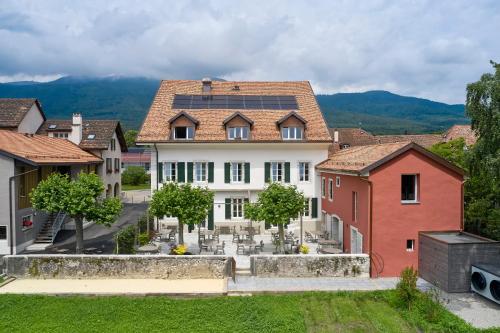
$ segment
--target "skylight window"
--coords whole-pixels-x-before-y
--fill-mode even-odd
[[[48,128],[51,129],[56,129],[57,127],[57,125],[55,124],[50,124]]]
[[[91,140],[95,139],[95,134],[89,134],[87,137],[87,139]]]

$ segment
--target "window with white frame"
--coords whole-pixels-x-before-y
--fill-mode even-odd
[[[163,179],[166,181],[168,181],[175,182],[177,179],[177,166],[176,162],[165,162],[166,163],[163,163],[164,170],[163,168],[164,175]]]
[[[187,140],[193,139],[194,137],[194,127],[191,127],[179,126],[174,128],[174,139]]]
[[[236,140],[238,139],[243,140],[248,140],[249,128],[245,126],[243,127],[230,127],[228,130],[228,139],[231,140]]]
[[[321,194],[322,198],[325,198],[326,194],[326,181],[325,177],[322,177],[321,182]]]
[[[69,133],[65,132],[55,132],[54,134],[53,132],[53,137],[58,138],[62,138],[67,139],[69,135]]]
[[[331,178],[329,178],[328,183],[328,198],[331,202],[333,199],[333,179]]]
[[[410,252],[414,251],[415,241],[414,239],[408,239],[406,242],[406,249],[409,253]]]
[[[231,198],[231,214],[232,218],[242,218],[243,216],[243,212],[244,202],[243,198]]]
[[[304,217],[308,217],[310,216],[311,208],[311,198],[305,198],[304,201],[304,208],[303,215]]]
[[[336,176],[336,187],[340,187],[340,176]]]
[[[301,140],[303,137],[303,128],[301,127],[283,127],[282,130],[282,136],[283,140]]]
[[[418,202],[418,175],[414,174],[401,175],[401,203],[414,203]]]
[[[299,162],[299,181],[302,182],[308,182],[310,179],[310,163],[308,162]]]
[[[232,163],[231,164],[231,181],[234,183],[239,183],[243,182],[243,172],[244,164],[240,162],[234,162]]]
[[[271,162],[271,181],[274,182],[282,182],[284,177],[283,175],[284,173],[284,163],[282,162]]]
[[[206,182],[207,180],[207,162],[194,162],[194,178],[196,182]]]

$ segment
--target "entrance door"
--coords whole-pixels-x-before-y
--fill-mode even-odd
[[[342,249],[343,243],[343,222],[338,219],[337,217],[333,216],[331,216],[329,223],[329,230],[330,238],[339,242],[340,246],[341,250]]]
[[[351,227],[351,253],[355,254],[359,254],[363,253],[362,251],[363,237],[361,233],[359,232],[357,228]]]
[[[7,239],[8,237],[8,232],[7,234],[8,229],[6,225],[0,225],[0,255],[7,254],[11,253],[10,252]]]

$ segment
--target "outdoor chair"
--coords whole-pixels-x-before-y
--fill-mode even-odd
[[[174,242],[175,244],[176,240],[176,236],[175,232],[171,232],[168,237],[168,241],[170,242]]]
[[[241,254],[245,254],[245,249],[243,244],[238,243],[237,245],[237,249],[236,253],[239,254],[240,254],[241,251]]]
[[[225,242],[224,240],[221,244],[217,244],[214,252],[214,255],[220,254],[224,255],[225,253]]]
[[[306,242],[310,242],[312,243],[317,242],[317,238],[314,237],[311,233],[306,231],[305,234],[305,240]]]
[[[232,239],[232,243],[238,243],[240,242],[240,238],[238,234],[234,232],[233,235]]]
[[[199,250],[200,248],[199,252],[201,255],[202,251],[207,251],[208,253],[208,245],[206,243],[199,241]]]
[[[256,245],[255,247],[256,253],[258,249],[259,252],[263,252],[264,248],[264,243],[262,239],[259,244],[260,245]]]

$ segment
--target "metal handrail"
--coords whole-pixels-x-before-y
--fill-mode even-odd
[[[66,213],[62,212],[58,212],[56,217],[53,223],[52,228],[52,243],[53,243],[55,239],[57,234],[61,229],[63,223],[66,217]]]

